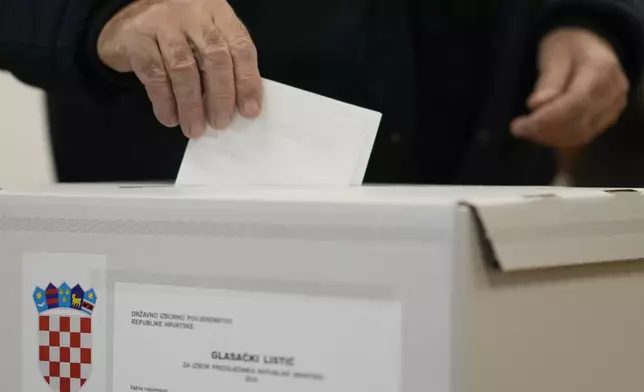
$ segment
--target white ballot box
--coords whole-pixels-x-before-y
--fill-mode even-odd
[[[0,191],[0,272],[6,292],[0,299],[4,316],[0,328],[0,377],[4,391],[39,392],[123,392],[127,391],[180,392],[206,391],[303,392],[641,392],[644,388],[644,305],[644,265],[634,260],[644,259],[644,194],[638,191],[551,189],[360,187],[328,190],[271,188],[234,190],[166,187],[70,186],[28,192]]]

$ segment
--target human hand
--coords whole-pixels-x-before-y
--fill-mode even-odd
[[[511,126],[512,133],[517,137],[550,147],[573,147],[586,145],[613,125],[619,119],[627,104],[629,84],[618,58],[611,45],[606,41],[590,31],[579,28],[563,28],[552,32],[542,41],[540,49],[540,78],[533,94],[529,97],[528,104],[533,113],[515,119]]]
[[[218,129],[227,127],[231,123],[236,107],[246,118],[254,118],[260,114],[262,102],[262,83],[258,68],[256,49],[248,32],[226,0],[138,0],[123,9],[108,22],[98,40],[98,51],[101,61],[118,72],[134,72],[145,87],[157,118],[163,124],[169,127],[180,125],[185,135],[189,137],[197,138],[204,134],[206,117],[211,126]]]

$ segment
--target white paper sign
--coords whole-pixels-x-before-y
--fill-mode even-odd
[[[22,392],[78,392],[105,392],[107,377],[107,340],[106,319],[108,298],[106,282],[107,257],[99,255],[30,253],[24,255],[22,267]]]
[[[190,141],[183,160],[177,180],[176,185],[295,185],[323,185],[336,186],[361,185],[364,177],[381,119],[381,114],[264,79],[265,99],[263,112],[259,118],[250,121],[238,115],[228,130],[218,131],[209,129],[202,138]]]
[[[115,318],[114,369],[115,391],[150,390],[162,392],[186,392],[216,390],[240,392],[250,391],[311,392],[394,392],[400,390],[401,307],[399,302],[314,297],[280,294],[270,294],[117,283],[115,287]]]

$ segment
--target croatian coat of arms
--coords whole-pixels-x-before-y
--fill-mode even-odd
[[[78,284],[72,288],[64,282],[57,288],[53,283],[49,283],[45,289],[36,286],[33,297],[38,315],[38,349],[39,367],[44,379],[51,389],[57,392],[78,392],[83,388],[90,376],[92,368],[92,316],[97,299],[94,289],[85,290]]]

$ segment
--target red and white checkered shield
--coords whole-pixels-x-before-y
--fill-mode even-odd
[[[39,315],[39,364],[40,370],[47,384],[56,392],[77,392],[81,390],[90,376],[92,368],[92,316],[73,315],[50,313]]]

